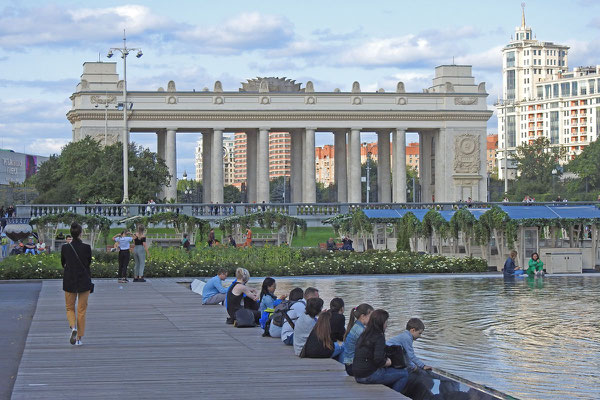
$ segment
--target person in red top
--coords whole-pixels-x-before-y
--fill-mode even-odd
[[[242,247],[250,247],[252,243],[252,232],[249,227],[248,229],[247,227],[246,236],[246,240]]]

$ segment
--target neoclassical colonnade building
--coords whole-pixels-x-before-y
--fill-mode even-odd
[[[361,199],[360,132],[376,132],[378,137],[378,198],[380,202],[406,202],[406,184],[405,144],[407,131],[419,133],[421,201],[447,202],[464,199],[485,200],[487,191],[486,172],[486,124],[493,112],[487,110],[485,83],[476,84],[469,65],[444,65],[436,68],[432,86],[419,93],[406,93],[402,82],[398,82],[395,92],[362,92],[358,82],[354,82],[351,92],[318,92],[310,81],[303,87],[294,81],[276,78],[259,78],[243,83],[239,91],[224,91],[220,82],[215,82],[213,90],[193,91],[177,91],[173,81],[155,91],[128,91],[128,104],[135,104],[127,113],[130,132],[156,132],[158,155],[164,159],[173,178],[163,194],[167,198],[176,198],[176,133],[181,132],[194,132],[203,134],[203,170],[204,202],[223,203],[223,170],[222,141],[224,132],[245,132],[247,136],[247,197],[249,202],[269,202],[269,130],[291,132],[291,202],[312,203],[316,201],[315,160],[315,135],[317,131],[334,132],[334,168],[339,202],[359,203]],[[122,139],[123,114],[112,106],[123,102],[122,91],[123,83],[116,72],[116,63],[84,62],[84,72],[72,98],[72,109],[66,114],[73,127],[73,141],[89,136],[109,144]]]

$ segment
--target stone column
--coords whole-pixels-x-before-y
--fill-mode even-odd
[[[212,135],[208,132],[204,131],[202,134],[203,138],[202,151],[202,156],[203,166],[202,173],[203,195],[202,201],[205,203],[209,203],[212,202],[211,188],[211,178],[212,176],[211,171],[212,149],[211,145],[212,141]]]
[[[361,148],[360,141],[360,134],[361,128],[351,128],[349,137],[348,174],[348,203],[361,203],[361,167],[360,152]]]
[[[159,130],[156,132],[157,136],[157,153],[158,157],[164,161],[165,159],[166,145],[165,147],[166,141],[166,131],[164,130]],[[159,199],[162,199],[166,197],[165,191],[165,187],[162,187],[158,195]]]
[[[302,163],[303,153],[304,131],[298,130],[291,130],[290,132],[291,144],[291,175],[290,180],[291,194],[290,198],[292,203],[298,203],[302,202],[303,167]]]
[[[247,202],[249,203],[256,202],[257,198],[257,174],[256,176],[257,168],[257,134],[256,130],[250,129],[246,131],[246,155],[247,177],[246,189],[247,191]]]
[[[304,150],[303,167],[302,203],[316,203],[316,177],[315,154],[315,132],[316,128],[305,128],[303,152]]]
[[[223,131],[215,128],[212,135],[211,146],[212,151],[211,158],[211,202],[223,204],[224,195],[223,192],[224,183],[223,156]]]
[[[385,203],[391,202],[391,191],[390,148],[390,139],[389,130],[382,131],[378,132],[378,159],[377,180],[378,202]]]
[[[261,202],[270,203],[269,167],[269,128],[264,128],[260,127],[258,133],[256,167],[256,185],[257,189],[256,196],[256,203],[263,203]]]
[[[399,128],[393,131],[393,202],[398,203],[405,203],[406,201],[406,133],[405,129]]]
[[[338,130],[334,132],[334,168],[335,180],[337,188],[337,202],[344,203],[348,201],[347,171],[346,130]]]
[[[166,189],[166,199],[169,200],[173,199],[177,201],[177,176],[176,153],[176,129],[168,128],[166,132],[166,146],[165,159],[169,172],[171,176],[170,182]]]

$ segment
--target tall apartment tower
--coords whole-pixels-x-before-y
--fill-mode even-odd
[[[521,111],[523,103],[538,101],[544,97],[544,87],[540,83],[559,76],[568,70],[568,53],[569,47],[549,42],[538,41],[535,37],[531,28],[526,25],[524,8],[523,4],[521,26],[515,28],[515,37],[502,50],[502,64],[503,86],[502,97],[497,103],[499,140],[497,156],[499,160],[506,158],[511,159],[517,146],[521,145],[528,136],[521,127],[525,116]],[[504,177],[504,161],[500,161],[499,176]],[[543,128],[543,115],[540,115],[540,121],[535,120]],[[514,177],[514,170],[509,172],[509,178]],[[539,133],[544,133],[542,128]],[[508,155],[504,152],[508,149]]]

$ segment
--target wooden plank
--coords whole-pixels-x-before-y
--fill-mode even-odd
[[[263,338],[259,328],[238,329],[225,324],[226,312],[222,306],[201,306],[201,297],[177,283],[177,279],[151,279],[146,283],[119,284],[114,280],[96,280],[96,292],[90,296],[84,346],[78,347],[68,344],[69,332],[65,314],[62,282],[57,280],[44,281],[12,394],[12,399],[60,399],[83,395],[88,399],[127,398],[162,399],[169,398],[228,399],[241,395],[250,398],[274,395],[288,399],[363,399],[376,396],[381,399],[396,399],[405,397],[382,385],[360,385],[346,375],[342,365],[331,359],[301,359],[295,356],[291,347],[284,345],[279,339]]]

